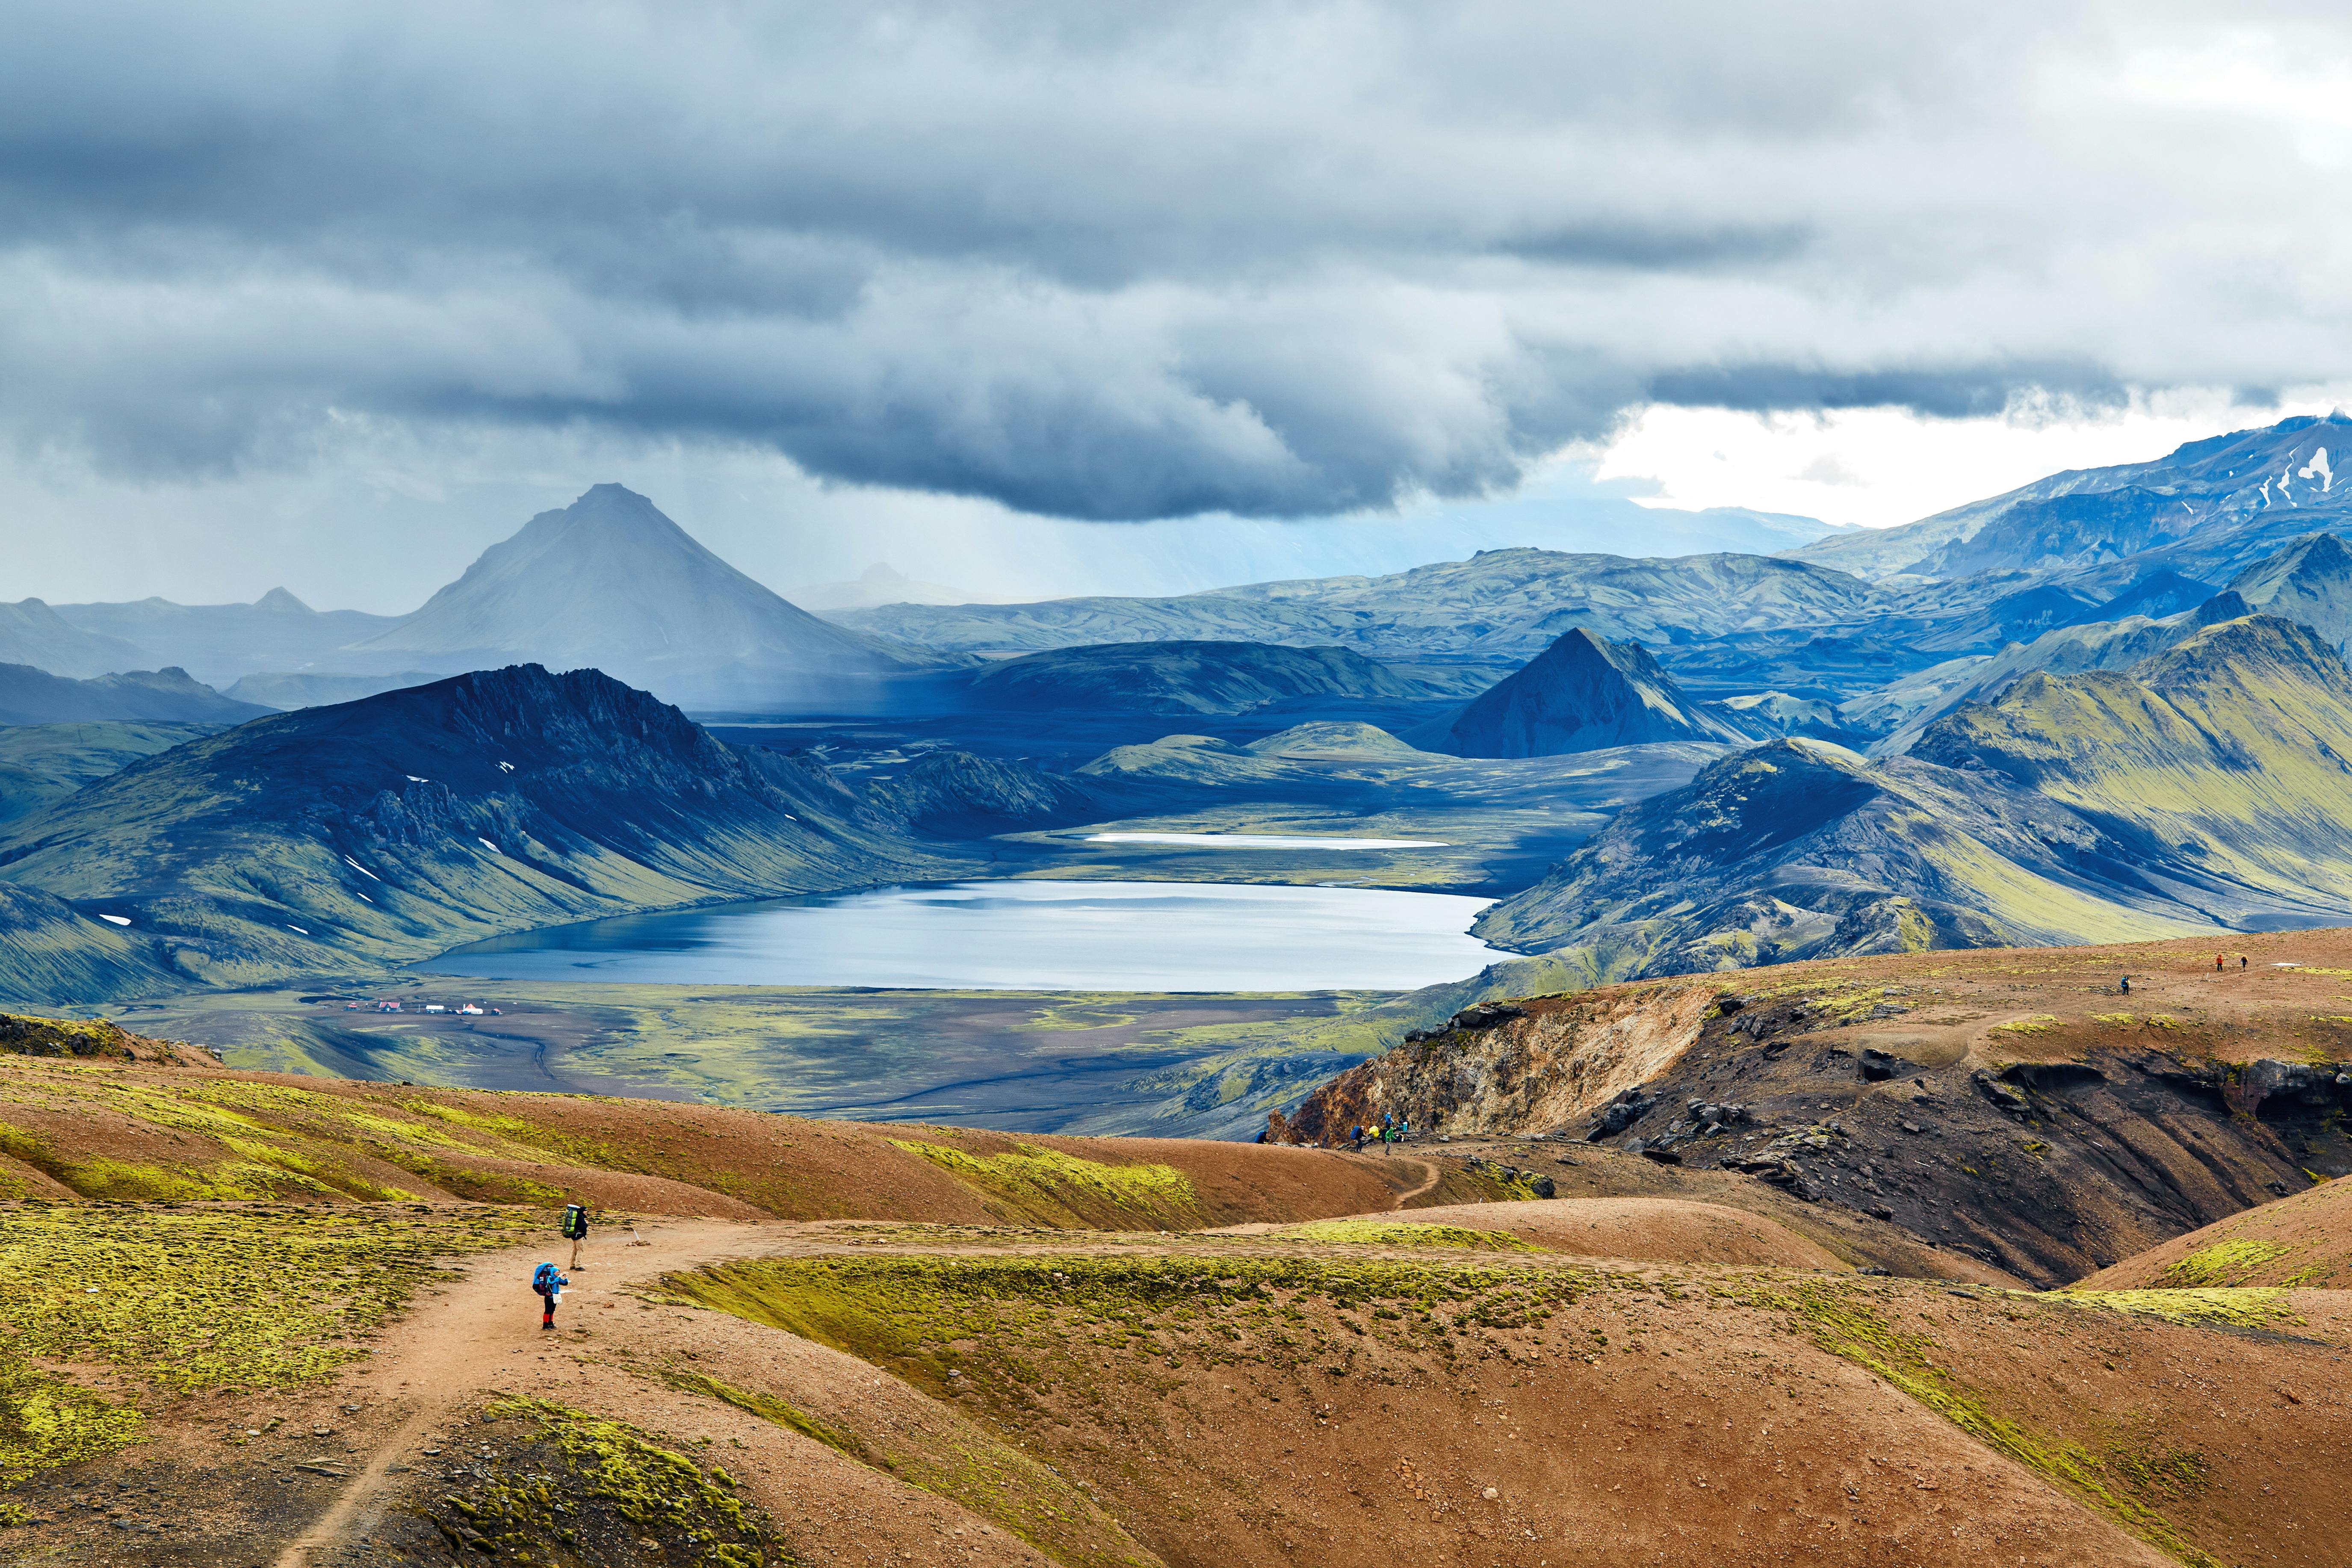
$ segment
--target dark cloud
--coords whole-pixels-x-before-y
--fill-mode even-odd
[[[2306,199],[2331,155],[2262,116],[2168,87],[2164,52],[2241,47],[2160,8],[2004,4],[1965,7],[1322,4],[753,6],[750,4],[194,7],[97,1],[16,16],[0,68],[0,424],[22,450],[76,450],[117,475],[221,475],[312,462],[322,428],[356,418],[461,432],[542,427],[768,447],[824,478],[983,497],[1034,512],[1087,519],[1321,513],[1510,488],[1533,462],[1654,399],[1768,411],[1887,405],[1958,417],[2053,397],[2098,408],[2140,388],[2307,384],[2352,372],[2335,220]],[[2242,37],[2292,28],[2298,59],[2343,53],[2330,16],[2231,13]]]

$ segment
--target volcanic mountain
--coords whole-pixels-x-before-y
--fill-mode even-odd
[[[561,675],[526,665],[260,720],[138,763],[16,824],[0,842],[0,875],[111,939],[137,939],[158,970],[207,983],[307,972],[345,972],[424,956],[478,937],[639,910],[859,885],[905,874],[916,858],[902,837],[816,769],[769,750],[732,750],[656,699],[592,669]],[[44,953],[9,946],[0,994],[43,995]]]
[[[1501,758],[1543,756],[1659,742],[1743,740],[1750,738],[1728,721],[1696,708],[1639,644],[1607,642],[1581,626],[1567,631],[1538,658],[1465,706],[1457,715],[1412,737],[1427,749],[1463,756]]]
[[[761,707],[854,688],[909,667],[864,637],[807,614],[718,558],[643,497],[614,483],[594,486],[569,508],[540,513],[514,536],[486,551],[462,575],[395,626],[352,645],[349,652],[364,659],[401,659],[399,667],[470,668],[529,660],[557,668],[590,665],[674,700],[702,706]]]

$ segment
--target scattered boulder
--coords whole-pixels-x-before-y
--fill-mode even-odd
[[[1641,1085],[1622,1091],[1601,1110],[1594,1125],[1586,1135],[1586,1142],[1595,1142],[1621,1131],[1632,1125],[1654,1106],[1655,1101]]]
[[[1479,1004],[1461,1010],[1453,1016],[1450,1027],[1456,1030],[1484,1030],[1511,1020],[1527,1016],[1527,1009],[1512,1004],[1496,1002]]]
[[[2004,1112],[2021,1116],[2030,1112],[2030,1102],[2023,1092],[1987,1070],[1979,1069],[1972,1075],[1972,1080],[1989,1101]]]

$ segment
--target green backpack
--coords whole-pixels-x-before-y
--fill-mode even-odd
[[[575,1239],[584,1237],[587,1227],[586,1215],[584,1205],[574,1204],[567,1205],[563,1212],[561,1223],[561,1235],[567,1239]]]

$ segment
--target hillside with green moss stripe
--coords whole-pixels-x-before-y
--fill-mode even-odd
[[[1685,787],[1634,804],[1532,888],[1488,909],[1474,930],[1497,945],[1580,960],[1596,980],[1635,978],[1806,959],[1962,947],[2092,943],[2327,923],[2352,910],[2352,669],[2315,633],[2278,618],[2255,615],[2208,627],[2127,672],[2032,673],[1989,704],[1969,704],[1930,725],[1910,755],[1873,763],[1822,742],[1781,742],[1716,762]]]

